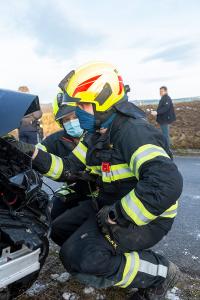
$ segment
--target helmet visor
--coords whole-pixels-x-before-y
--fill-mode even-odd
[[[74,106],[62,105],[59,109],[56,115],[55,116],[55,120],[58,121],[60,120],[68,114],[73,113],[71,112],[75,112],[76,107]]]

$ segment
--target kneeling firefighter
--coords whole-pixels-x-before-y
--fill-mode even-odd
[[[84,131],[81,127],[78,119],[75,114],[76,107],[67,105],[61,105],[64,101],[64,95],[62,91],[57,94],[57,95],[53,102],[53,112],[55,120],[62,129],[46,137],[42,142],[37,144],[36,147],[45,151],[63,158],[68,156],[79,143],[80,139],[83,135]],[[93,182],[89,182],[87,178],[83,178],[83,174],[79,177],[78,175],[68,179],[55,193],[52,200],[53,204],[51,212],[51,216],[52,220],[53,220],[59,216],[68,209],[69,209],[78,205],[79,201],[86,200],[91,193],[91,191],[94,186]],[[51,175],[52,179],[54,179],[54,173],[50,171],[50,173],[45,175]]]
[[[66,269],[81,281],[97,287],[119,286],[123,288],[134,287],[139,289],[137,293],[133,295],[131,299],[145,299],[156,300],[165,299],[165,295],[168,289],[174,286],[179,277],[179,269],[164,257],[148,249],[158,243],[168,232],[171,228],[177,213],[178,201],[182,191],[182,177],[170,156],[170,152],[160,132],[146,121],[141,110],[127,101],[121,76],[112,65],[105,63],[91,63],[69,73],[60,84],[68,103],[77,103],[76,114],[79,119],[81,127],[89,132],[66,159],[56,157],[28,145],[16,142],[16,146],[28,153],[33,154],[33,166],[43,174],[53,170],[59,180],[66,180],[69,174],[82,170],[89,170],[98,177],[99,192],[97,201],[98,209],[93,208],[92,201],[83,201],[79,206],[65,212],[60,219],[54,219],[52,237],[61,247],[60,254],[61,259]],[[58,163],[56,167],[52,165],[53,159],[57,159]]]

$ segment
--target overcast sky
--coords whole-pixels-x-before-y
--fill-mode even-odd
[[[28,85],[32,93],[38,94],[42,102],[51,102],[57,91],[58,82],[72,69],[88,61],[101,60],[113,63],[120,71],[125,83],[129,84],[132,88],[131,99],[150,99],[159,97],[158,93],[160,85],[168,85],[170,95],[174,98],[200,95],[200,0],[194,0],[103,0],[99,1],[89,0],[0,0],[0,87],[16,90],[21,85]]]

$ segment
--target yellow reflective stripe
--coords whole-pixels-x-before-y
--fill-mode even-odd
[[[85,166],[86,164],[86,160],[87,148],[83,143],[79,142],[79,143],[76,147],[72,152]]]
[[[147,210],[140,200],[135,194],[134,190],[129,193],[129,194],[122,198],[121,202],[122,204],[122,206],[127,215],[138,225],[145,225],[152,221],[156,219],[157,217],[158,216],[154,215]]]
[[[101,170],[101,166],[87,166],[87,168],[86,169],[90,171],[91,174],[95,174],[101,176],[102,174]]]
[[[112,182],[112,178],[111,180],[112,176],[112,173],[111,172],[107,173],[108,172],[102,172],[102,181],[105,182],[109,183]]]
[[[162,214],[160,215],[161,217],[170,218],[174,218],[177,214],[178,205],[178,201],[175,201],[177,202],[173,205]]]
[[[111,169],[110,172],[102,172],[102,178],[104,182],[109,182],[127,178],[134,177],[134,175],[132,171],[130,169],[128,165],[129,164],[119,164],[117,165],[111,165]]]
[[[140,199],[136,196],[134,191],[131,191],[129,194],[122,198],[121,203],[123,208],[125,212],[133,222],[139,226],[145,225],[154,220],[158,217],[174,218],[177,215],[178,201],[168,209],[160,215],[155,215],[149,212],[142,203]]]
[[[163,148],[152,144],[146,144],[148,145],[144,145],[138,148],[133,154],[130,161],[130,167],[138,180],[139,178],[139,170],[142,165],[142,164],[155,158],[155,157],[162,156],[169,158],[170,158]]]
[[[129,286],[132,283],[136,276],[138,272],[139,268],[140,261],[139,256],[137,252],[133,252],[131,253],[126,253],[124,254],[126,259],[125,269],[124,270],[121,281],[116,284],[115,285],[115,286],[119,286],[123,288],[125,288]]]
[[[39,142],[36,146],[36,148],[43,150],[41,151],[47,152],[47,150],[46,146],[45,146],[40,143]]]
[[[128,164],[124,163],[126,164],[123,164],[111,165],[112,170],[115,171],[122,169],[122,170],[125,169],[129,169],[130,171]]]
[[[49,170],[46,174],[43,174],[46,176],[51,178],[55,180],[59,178],[61,176],[63,169],[63,162],[61,158],[54,155],[50,154],[51,156],[51,160],[52,160],[50,169]]]
[[[166,212],[170,212],[177,209],[178,207],[178,201],[175,201],[177,202],[170,207],[170,208],[165,211]]]

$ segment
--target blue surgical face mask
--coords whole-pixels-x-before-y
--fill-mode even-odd
[[[66,131],[69,135],[73,137],[77,137],[77,138],[81,136],[83,134],[83,130],[80,126],[79,120],[77,119],[73,119],[73,120],[63,123],[63,126]]]
[[[77,107],[75,112],[77,117],[78,117],[80,124],[81,128],[82,128],[90,133],[94,133],[95,131],[95,116],[83,110],[78,107]]]

